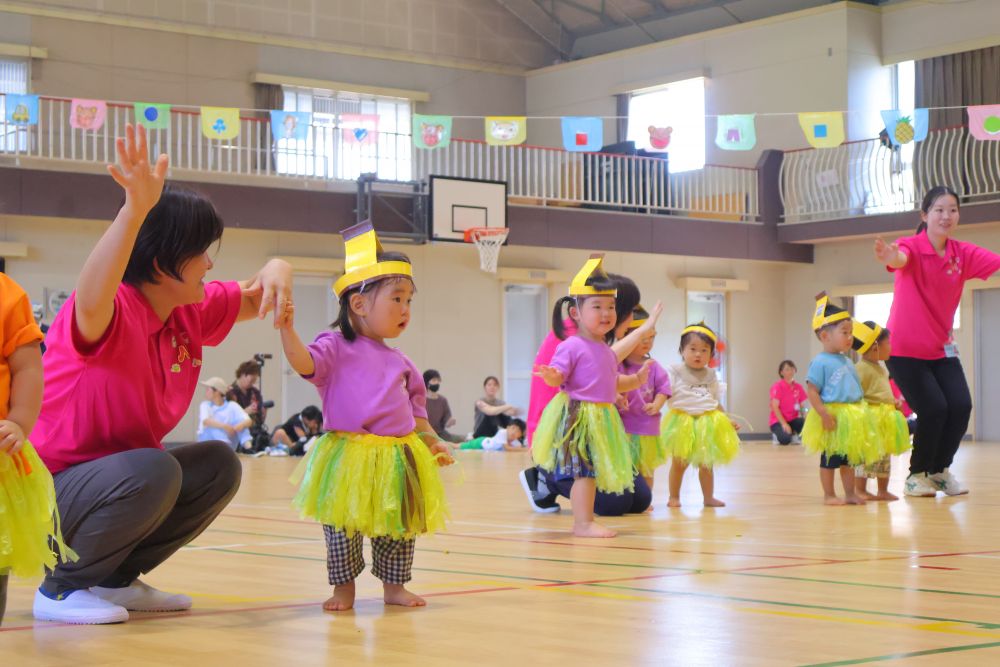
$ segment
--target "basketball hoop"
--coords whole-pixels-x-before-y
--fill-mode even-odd
[[[468,228],[464,233],[465,242],[474,244],[479,252],[481,270],[496,274],[500,249],[508,237],[509,228]]]

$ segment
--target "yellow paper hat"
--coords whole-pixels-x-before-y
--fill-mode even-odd
[[[638,328],[648,321],[649,317],[649,313],[639,303],[633,310],[633,319],[626,329],[630,331]]]
[[[691,325],[682,330],[682,337],[689,333],[699,333],[708,336],[714,343],[718,342],[717,336],[711,329],[706,326],[704,322],[693,325]]]
[[[600,290],[586,284],[589,278],[596,276],[606,279],[609,279],[603,268],[604,253],[597,253],[591,255],[586,263],[576,275],[570,285],[569,290],[569,296],[617,296],[617,289]]]
[[[850,315],[848,312],[835,307],[829,304],[829,298],[826,292],[822,292],[816,296],[816,304],[812,320],[812,327],[815,332],[823,327],[842,320],[850,319]],[[835,312],[827,312],[829,308],[836,308]]]
[[[853,337],[863,344],[856,350],[860,353],[863,354],[870,350],[872,346],[876,343],[884,329],[877,324],[872,328],[862,322],[855,320],[853,323]]]
[[[341,233],[345,241],[345,274],[335,282],[333,289],[338,298],[350,288],[370,280],[390,276],[401,276],[412,277],[412,266],[406,261],[378,261],[378,256],[383,250],[371,221],[364,221],[345,230]]]

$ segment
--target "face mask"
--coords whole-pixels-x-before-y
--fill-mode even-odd
[[[440,388],[440,383],[432,383],[427,385],[427,389],[432,392],[433,392],[437,393]]]

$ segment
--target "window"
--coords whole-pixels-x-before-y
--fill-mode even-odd
[[[362,173],[376,172],[381,179],[406,181],[412,178],[411,151],[411,101],[400,98],[378,97],[310,88],[283,86],[285,111],[303,111],[313,113],[312,127],[306,140],[282,139],[277,140],[276,161],[278,173],[355,181]],[[343,114],[366,114],[378,116],[378,137],[374,142],[344,141],[342,118]]]
[[[892,291],[887,293],[866,294],[856,295],[854,302],[854,318],[862,322],[872,321],[882,326],[887,324],[893,297]],[[961,315],[961,305],[956,311],[952,327],[956,331],[960,329]]]
[[[22,128],[6,125],[6,93],[23,94],[28,92],[29,70],[29,61],[21,59],[0,58],[0,151],[23,151],[27,149],[27,132]]]
[[[668,147],[670,172],[674,173],[704,168],[705,161],[705,89],[704,78],[700,77],[673,83],[650,92],[634,94],[629,103],[628,140],[635,141],[637,147],[649,150],[663,150],[652,145],[650,127],[662,129],[671,128]]]

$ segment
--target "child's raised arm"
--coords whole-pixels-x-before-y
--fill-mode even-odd
[[[40,346],[37,342],[18,346],[8,358],[11,375],[10,400],[10,409],[6,419],[0,421],[0,452],[15,454],[20,450],[27,435],[31,432],[39,415],[43,392],[43,378]]]
[[[114,311],[114,298],[122,279],[140,229],[147,215],[160,198],[168,166],[168,157],[161,154],[152,168],[149,163],[145,128],[126,125],[126,138],[116,140],[118,163],[107,168],[112,177],[125,191],[125,202],[111,225],[91,252],[82,269],[77,283],[74,312],[76,327],[86,342],[93,343],[101,339],[110,324]]]
[[[619,362],[624,361],[631,353],[649,331],[654,328],[663,310],[663,306],[661,301],[657,301],[648,319],[640,326],[620,340],[615,342],[612,346],[612,350],[615,354]]]
[[[564,383],[565,378],[562,372],[552,366],[546,365],[536,365],[534,374],[539,377],[548,385],[552,387],[556,387],[560,386]]]
[[[617,392],[622,393],[629,392],[642,386],[648,379],[652,364],[652,360],[647,360],[642,366],[638,372],[632,375],[617,375]]]
[[[302,341],[294,328],[292,319],[289,315],[283,322],[280,331],[282,345],[285,356],[293,370],[300,375],[307,376],[314,374],[315,370],[315,363],[308,349]]]

